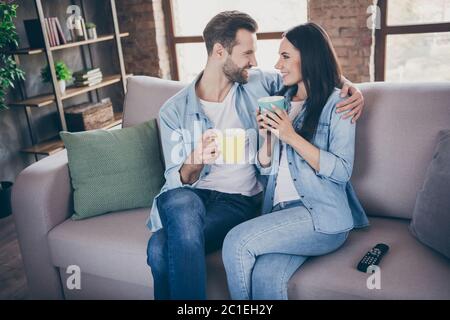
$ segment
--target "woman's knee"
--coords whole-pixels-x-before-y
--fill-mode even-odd
[[[235,265],[240,258],[241,258],[243,253],[248,251],[246,248],[245,237],[244,239],[245,234],[240,224],[229,231],[225,237],[223,244],[222,251],[223,262],[227,266]]]

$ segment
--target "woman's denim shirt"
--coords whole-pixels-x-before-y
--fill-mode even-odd
[[[331,234],[344,232],[356,227],[363,227],[369,224],[367,217],[357,197],[349,180],[351,176],[353,167],[355,150],[355,124],[351,123],[350,119],[340,119],[340,114],[336,114],[336,104],[342,100],[339,89],[335,89],[328,99],[320,117],[316,133],[312,143],[320,149],[320,170],[316,172],[290,145],[286,144],[287,160],[293,182],[302,202],[311,215],[313,222],[316,231]],[[263,214],[272,212],[274,191],[275,191],[281,151],[280,141],[275,139],[272,162],[270,167],[262,168],[260,164],[256,159],[257,166],[262,175],[270,175],[265,193],[263,208]],[[301,112],[293,121],[293,125],[297,132],[302,127],[305,112]],[[291,100],[293,90],[288,90],[285,95],[287,101]],[[308,106],[306,101],[302,111]]]

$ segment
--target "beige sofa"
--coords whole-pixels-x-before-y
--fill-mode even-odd
[[[450,83],[406,84],[364,83],[359,86],[364,93],[366,104],[364,114],[358,123],[356,165],[352,179],[354,186],[371,220],[371,228],[352,232],[348,240],[341,249],[329,255],[310,259],[294,274],[289,284],[289,299],[450,299],[450,261],[417,241],[410,233],[408,228],[417,193],[420,189],[437,140],[438,130],[450,128]],[[66,152],[65,150],[28,166],[17,178],[12,194],[12,205],[29,286],[33,298],[52,299],[153,299],[151,272],[146,263],[146,245],[151,234],[144,224],[150,208],[117,212],[81,221],[69,220],[73,207]],[[157,116],[159,107],[171,96],[183,87],[182,83],[141,76],[129,78],[124,111],[124,128]],[[390,250],[381,263],[381,289],[368,289],[366,283],[369,276],[356,270],[356,264],[365,252],[379,242],[388,243]],[[213,299],[227,299],[228,295],[221,255],[217,252],[208,257],[208,298]],[[66,287],[67,269],[71,265],[78,265],[81,271],[81,290]]]

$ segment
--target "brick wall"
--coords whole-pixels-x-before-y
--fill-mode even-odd
[[[168,78],[170,74],[169,57],[165,38],[164,17],[162,10],[161,0],[121,0],[116,2],[120,28],[121,32],[129,32],[130,36],[122,40],[125,65],[127,73],[132,73],[136,75],[144,75]]]
[[[310,0],[308,12],[309,20],[317,23],[324,27],[331,38],[343,70],[343,74],[350,80],[354,82],[358,82],[373,81],[373,76],[372,45],[374,41],[372,30],[367,27],[367,21],[369,17],[366,9],[377,0],[342,0],[338,1],[328,0]]]

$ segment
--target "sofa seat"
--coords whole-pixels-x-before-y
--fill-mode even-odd
[[[361,229],[352,231],[343,247],[329,255],[308,259],[300,269],[294,275],[289,284],[289,299],[393,299],[397,300],[410,299],[450,299],[450,269],[448,259],[417,241],[411,234],[408,228],[410,220],[386,218],[369,217],[371,224],[369,228]],[[356,270],[356,266],[363,255],[375,245],[380,242],[388,244],[390,249],[380,262],[381,289],[368,289],[366,283],[369,275]]]
[[[53,265],[60,268],[61,278],[66,279],[68,275],[62,274],[70,264],[79,266],[82,274],[81,282],[82,288],[94,287],[83,281],[105,283],[104,278],[115,280],[118,292],[123,291],[124,283],[129,283],[150,288],[149,292],[153,291],[153,281],[150,269],[146,262],[147,257],[146,250],[151,233],[145,224],[150,208],[141,208],[132,210],[119,211],[83,220],[75,221],[68,219],[50,231],[48,237],[51,256]],[[220,251],[208,256],[207,260],[208,274],[208,299],[225,299],[229,298],[226,285],[226,278],[222,263]],[[105,298],[105,292],[100,291],[98,296],[89,296],[89,298]],[[82,291],[76,298],[85,298]],[[141,288],[140,298],[145,291]],[[152,299],[154,295],[150,294],[147,299]],[[116,290],[110,286],[110,290]]]
[[[120,211],[78,221],[68,219],[50,231],[48,237],[51,256],[54,265],[60,267],[66,267],[70,265],[80,266],[81,272],[136,284],[152,286],[152,277],[149,268],[146,263],[146,246],[151,233],[144,224],[149,212],[148,207],[132,210]]]
[[[439,254],[427,248],[412,237],[408,230],[409,220],[370,217],[371,227],[364,230],[356,230],[352,232],[344,246],[337,251],[325,256],[309,259],[293,277],[289,284],[289,299],[419,299],[450,298],[450,271],[448,260]],[[80,221],[66,220],[49,232],[49,243],[53,264],[63,270],[70,265],[78,265],[83,273],[100,277],[151,288],[153,283],[150,270],[146,263],[146,245],[151,234],[144,225],[148,214],[147,208],[112,213]],[[374,245],[380,242],[387,243],[391,248],[380,264],[381,270],[381,289],[368,289],[366,285],[367,278],[371,275],[357,271],[355,267],[361,256]],[[222,264],[220,251],[208,256],[208,299],[228,299],[225,274]]]

